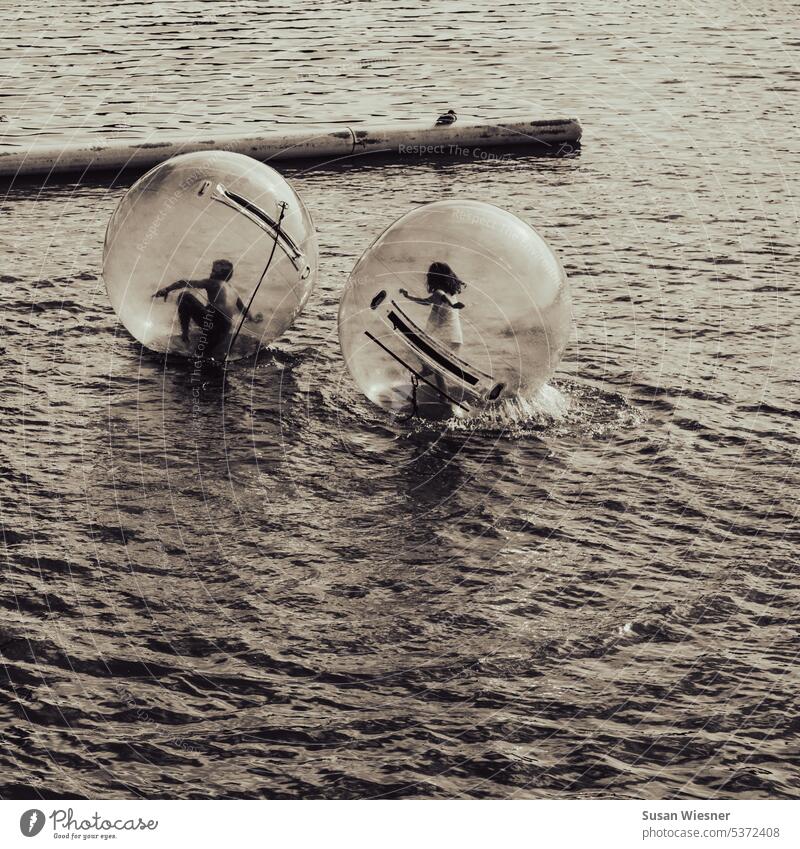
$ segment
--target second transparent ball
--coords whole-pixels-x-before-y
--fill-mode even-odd
[[[348,367],[358,386],[372,402],[390,411],[435,419],[469,416],[509,400],[530,397],[554,374],[571,332],[571,303],[567,277],[555,253],[535,229],[511,213],[481,201],[449,200],[428,204],[405,215],[388,228],[361,257],[350,276],[340,304],[339,321],[340,344]]]

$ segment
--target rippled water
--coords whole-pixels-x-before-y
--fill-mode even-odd
[[[282,169],[307,201],[321,234],[321,284],[305,312],[275,351],[207,379],[195,400],[186,366],[147,355],[117,325],[99,277],[103,229],[126,185],[92,182],[4,188],[0,202],[3,382],[0,492],[5,548],[0,627],[0,792],[1,796],[610,797],[788,797],[800,794],[797,753],[798,551],[798,295],[796,91],[798,80],[795,8],[783,3],[647,3],[611,11],[602,3],[461,2],[341,4],[323,1],[274,10],[261,3],[65,3],[48,26],[46,4],[0,9],[8,41],[0,62],[3,145],[67,138],[145,138],[150,134],[314,121],[418,118],[452,106],[464,117],[579,115],[584,125],[584,148],[574,157],[349,162]],[[555,383],[571,404],[565,420],[539,416],[444,430],[395,424],[360,398],[344,369],[335,333],[338,298],[351,266],[381,229],[415,204],[461,195],[499,204],[533,222],[562,256],[574,287],[576,334]]]

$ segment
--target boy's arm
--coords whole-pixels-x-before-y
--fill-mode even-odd
[[[207,289],[209,282],[208,280],[184,280],[182,279],[158,290],[152,297],[154,298],[163,297],[165,301],[170,293],[177,290],[187,288],[200,288]]]
[[[254,316],[250,316],[245,305],[242,301],[240,297],[237,296],[237,307],[240,312],[244,315],[244,319],[251,322],[256,323],[260,323],[263,319],[263,315],[259,312]]]

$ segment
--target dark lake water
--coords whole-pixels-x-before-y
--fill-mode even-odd
[[[412,119],[455,108],[464,119],[578,115],[585,129],[579,156],[312,164],[283,168],[314,214],[321,245],[320,285],[297,323],[276,349],[206,380],[195,415],[188,369],[143,353],[116,321],[100,277],[103,231],[127,184],[93,181],[0,189],[3,391],[0,400],[0,505],[5,552],[0,600],[0,796],[184,797],[793,797],[798,795],[798,490],[800,314],[797,238],[797,9],[790,3],[640,4],[480,2],[377,3],[304,3],[273,9],[262,3],[66,3],[0,7],[6,43],[0,63],[0,141],[5,146],[64,139],[147,138],[163,133],[263,127],[286,123]],[[530,220],[559,252],[573,286],[576,331],[554,383],[572,405],[565,421],[437,429],[395,424],[361,397],[346,372],[335,332],[338,299],[354,261],[384,227],[416,204],[454,197],[485,199]]]

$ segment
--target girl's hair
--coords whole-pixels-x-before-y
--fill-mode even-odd
[[[441,262],[435,262],[430,265],[427,274],[427,287],[430,293],[432,293],[437,290],[442,290],[453,296],[458,294],[466,287],[466,283],[458,277],[448,264]]]

